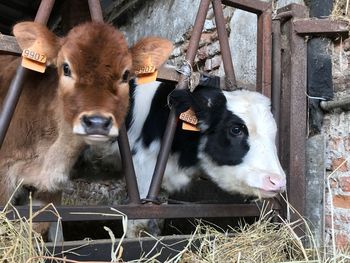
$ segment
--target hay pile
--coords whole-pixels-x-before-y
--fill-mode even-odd
[[[306,250],[291,230],[294,226],[290,225],[278,224],[265,221],[260,221],[250,226],[246,225],[239,230],[233,230],[234,237],[219,232],[212,227],[202,225],[202,230],[206,230],[204,236],[199,239],[200,245],[195,247],[193,252],[187,251],[180,262],[258,262],[274,262],[297,261],[313,259],[316,258]]]
[[[280,217],[272,211],[266,211],[267,206],[262,209],[261,218],[253,224],[243,224],[239,227],[226,232],[213,225],[199,221],[193,234],[188,240],[187,244],[183,250],[179,252],[173,257],[163,263],[222,263],[253,263],[257,262],[268,263],[309,262],[350,263],[349,251],[343,252],[334,249],[326,254],[324,249],[317,246],[307,221],[295,210],[289,205],[290,213],[294,213],[301,218],[297,221],[291,222]],[[8,203],[2,212],[0,210],[0,262],[13,263],[47,262],[49,258],[53,262],[77,263],[80,261],[68,260],[58,256],[54,257],[45,246],[42,236],[33,230],[32,219],[44,210],[49,210],[59,217],[55,208],[51,204],[32,215],[27,219],[23,218],[12,220],[8,220],[8,214],[11,210],[18,215],[18,211]],[[127,224],[127,216],[111,207],[112,212],[107,215],[122,219],[124,234],[121,239],[117,240],[111,230],[105,227],[109,234],[112,242],[111,251],[111,262],[123,262],[123,250],[122,243],[125,236]],[[149,258],[150,253],[144,254],[142,258],[131,262],[153,263],[158,262],[157,258],[161,252]],[[171,246],[164,244],[160,238],[156,243],[160,244],[173,250]],[[305,233],[300,237],[296,233],[301,231]]]
[[[49,254],[48,250],[46,249],[45,244],[41,235],[33,230],[33,225],[30,220],[23,218],[18,219],[14,220],[9,220],[6,216],[9,212],[11,210],[17,213],[14,207],[11,207],[7,210],[0,212],[0,262],[12,263],[16,263],[27,262],[28,259],[34,257],[39,257],[48,256]],[[44,262],[44,259],[38,259],[34,262]]]
[[[207,224],[199,223],[196,229],[196,232],[191,241],[191,245],[181,252],[177,257],[181,263],[204,262],[209,263],[230,262],[267,262],[272,263],[276,262],[303,261],[316,260],[318,257],[314,249],[305,249],[301,239],[296,235],[295,230],[301,225],[301,221],[292,223],[274,223],[270,220],[262,219],[251,225],[243,225],[237,229],[232,229],[226,233],[219,231],[214,227]]]
[[[350,0],[334,0],[332,13],[331,14],[331,18],[335,20],[342,20],[348,22],[350,22],[350,14],[349,5]]]

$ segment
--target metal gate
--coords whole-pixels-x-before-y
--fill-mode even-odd
[[[297,195],[289,195],[289,202],[303,215],[305,207],[305,143],[307,131],[307,103],[305,94],[307,85],[306,72],[306,45],[305,36],[314,34],[333,33],[346,33],[346,27],[335,22],[306,19],[307,15],[305,6],[293,4],[279,10],[273,15],[272,3],[255,0],[201,0],[185,59],[192,65],[197,51],[200,38],[210,3],[213,7],[226,77],[234,87],[236,80],[228,42],[223,13],[222,4],[253,13],[257,15],[257,67],[256,90],[271,98],[274,113],[279,129],[278,143],[281,162],[288,176],[287,192],[297,192]],[[128,215],[130,219],[150,218],[231,217],[259,216],[260,209],[254,204],[158,204],[158,197],[176,126],[176,117],[174,111],[171,111],[154,172],[152,181],[146,200],[140,200],[125,126],[121,128],[118,140],[124,167],[126,172],[125,177],[130,204],[114,206],[114,208]],[[28,70],[19,65],[3,104],[3,108],[0,115],[0,145],[3,141],[21,92],[21,88]],[[77,213],[91,211],[108,214],[111,206],[91,206],[77,207],[63,206],[57,208],[63,221],[106,220],[116,220],[111,216],[97,216]],[[188,85],[188,78],[180,74],[173,68],[164,66],[159,72],[157,80],[166,81],[178,81],[177,89],[186,89]],[[35,21],[46,25],[55,0],[42,0]],[[92,20],[103,21],[102,11],[99,0],[88,0]],[[55,221],[58,219],[47,211],[37,216],[36,221]],[[17,45],[0,45],[2,51],[19,54],[21,52]],[[274,199],[270,206],[283,215],[284,207],[278,199]],[[18,207],[20,215],[29,216],[29,210],[28,206]],[[281,34],[287,37],[282,39]]]

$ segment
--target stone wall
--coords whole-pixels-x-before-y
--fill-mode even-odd
[[[329,181],[331,189],[326,188],[325,197],[325,218],[326,244],[330,244],[333,230],[332,225],[332,212],[334,217],[334,234],[337,247],[344,248],[350,245],[350,164],[350,112],[336,109],[325,114],[322,132],[325,135],[326,141],[325,163],[326,167],[326,181]],[[350,96],[349,81],[350,83],[350,71],[349,67],[350,51],[349,53],[350,45],[346,41],[344,45],[339,44],[334,47],[333,54],[333,80],[335,95],[334,100],[343,99]]]
[[[170,39],[176,45],[169,62],[176,65],[182,61],[187,47],[191,31],[199,4],[200,0],[182,1],[167,0],[161,1],[148,1],[143,8],[133,15],[126,25],[119,27],[125,33],[130,44],[134,43],[143,36],[156,35]],[[250,86],[255,85],[256,73],[256,33],[257,29],[256,24],[257,20],[256,15],[229,7],[225,7],[224,11],[224,15],[227,22],[227,29],[229,36],[229,41],[235,69],[236,77],[239,83]],[[195,69],[213,73],[222,76],[224,72],[219,47],[217,32],[211,5],[205,23],[203,33],[200,44],[200,48],[195,61]]]

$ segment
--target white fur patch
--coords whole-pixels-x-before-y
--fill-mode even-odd
[[[128,131],[129,142],[132,148],[136,141],[139,137],[146,119],[149,113],[152,101],[155,93],[156,93],[157,89],[161,82],[156,81],[150,83],[139,85],[136,87],[134,95],[133,114],[131,122],[131,126]]]
[[[142,142],[138,141],[135,146],[136,153],[133,157],[134,164],[141,198],[146,198],[152,178],[160,147],[160,141],[158,140],[151,143],[149,147],[145,148],[142,144]],[[167,164],[162,183],[162,187],[169,192],[177,191],[182,189],[189,184],[191,179],[191,175],[194,173],[195,167],[187,169],[183,169],[179,167],[178,162],[178,155],[170,155]]]

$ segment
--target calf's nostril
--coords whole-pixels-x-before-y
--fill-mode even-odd
[[[106,129],[110,128],[110,127],[112,123],[112,118],[110,117],[106,119],[104,124],[103,125],[104,128]]]
[[[82,123],[85,125],[83,126],[90,127],[92,126],[92,122],[90,120],[88,116],[84,115],[82,118]]]
[[[110,131],[108,130],[110,130],[112,126],[112,122],[113,122],[111,117],[106,117],[97,115],[87,116],[89,115],[85,115],[81,117],[81,122],[87,132]]]
[[[272,185],[276,185],[276,183],[275,179],[274,179],[270,177],[269,176],[269,180]]]
[[[269,181],[272,187],[276,188],[281,189],[285,187],[285,180],[273,177],[274,176],[269,176]]]

